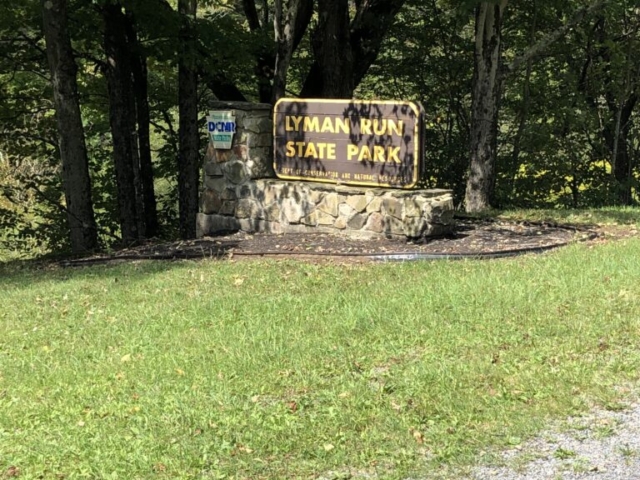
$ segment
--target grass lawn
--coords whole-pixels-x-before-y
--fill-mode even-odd
[[[377,474],[379,479],[417,478],[445,465],[463,465],[491,447],[518,444],[550,419],[589,410],[594,404],[616,409],[640,373],[640,239],[633,238],[596,245],[577,244],[548,254],[504,260],[358,265],[316,265],[290,261],[251,261],[149,262],[70,269],[0,268],[0,478],[16,474],[21,479],[314,478],[318,476],[348,478],[347,471]]]

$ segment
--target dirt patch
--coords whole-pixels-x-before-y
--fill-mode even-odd
[[[621,232],[603,232],[596,227],[585,227],[539,223],[490,220],[458,219],[453,234],[439,238],[427,238],[411,241],[384,238],[359,240],[337,235],[315,233],[278,235],[237,233],[189,241],[169,242],[151,242],[131,248],[121,249],[110,255],[101,255],[65,262],[66,265],[111,261],[145,259],[217,258],[221,259],[267,257],[297,258],[314,261],[326,258],[350,259],[356,261],[369,261],[375,259],[407,259],[413,257],[487,257],[541,251],[565,245],[574,241],[619,237]]]

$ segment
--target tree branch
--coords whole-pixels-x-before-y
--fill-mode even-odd
[[[567,33],[570,30],[577,25],[588,15],[601,8],[612,0],[596,0],[590,5],[577,10],[569,20],[562,26],[553,32],[543,38],[521,55],[513,60],[510,64],[506,65],[503,72],[506,75],[513,73],[530,60],[539,55]]]

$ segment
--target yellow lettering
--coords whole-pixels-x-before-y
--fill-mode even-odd
[[[295,142],[295,144],[297,148],[297,155],[298,157],[302,157],[304,154],[304,150],[305,142]]]
[[[363,146],[361,149],[358,159],[358,161],[368,160],[372,160],[371,152],[367,146]]]
[[[322,133],[328,132],[333,133],[335,132],[333,123],[331,117],[325,117],[322,125],[321,132]]]
[[[373,122],[373,130],[376,135],[382,135],[386,133],[386,129],[387,123],[385,119],[374,119]]]
[[[334,160],[336,159],[336,151],[335,153],[336,145],[334,144],[326,144],[327,148],[327,159]]]
[[[303,131],[308,132],[318,132],[320,131],[319,120],[317,117],[304,117],[303,127]]]
[[[370,119],[361,119],[360,126],[360,133],[363,134],[371,135],[372,133],[371,129],[372,123]]]
[[[403,136],[403,121],[398,119],[397,123],[393,120],[389,119],[387,122],[387,130],[389,134],[394,134],[394,133],[399,136]]]
[[[347,152],[348,160],[352,160],[355,155],[357,155],[358,151],[359,150],[357,145],[349,144],[347,147]]]
[[[317,143],[318,154],[318,158],[320,159],[324,159],[325,153],[326,143]]]
[[[385,153],[384,155],[385,148],[382,146],[375,146],[373,147],[374,151],[373,160],[375,162],[385,162]]]
[[[400,148],[401,147],[388,147],[387,157],[387,161],[389,162],[393,160],[394,162],[399,164],[401,162],[398,156]]]
[[[315,144],[311,143],[310,142],[307,146],[306,151],[304,157],[311,157],[315,158],[317,156],[317,152],[315,146]]]
[[[299,116],[295,116],[291,118],[293,118],[294,126],[294,130],[299,130],[301,121],[303,117]]]
[[[286,155],[287,157],[291,157],[295,156],[295,152],[294,143],[293,141],[288,141],[286,144]]]
[[[335,121],[335,132],[339,134],[338,130],[342,130],[342,133],[349,134],[350,132],[350,122],[348,118],[336,118]]]

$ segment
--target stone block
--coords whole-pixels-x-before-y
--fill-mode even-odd
[[[225,191],[228,185],[228,183],[226,179],[222,177],[211,177],[205,176],[205,189],[209,189],[221,193]]]
[[[312,212],[302,218],[300,222],[301,223],[308,226],[312,226],[314,227],[318,225],[318,214],[316,211],[312,211]]]
[[[342,230],[346,229],[347,225],[347,219],[343,218],[345,217],[340,217],[338,218],[337,218],[333,226],[333,227],[337,229]]]
[[[398,218],[388,215],[383,217],[383,231],[386,235],[393,236],[404,236],[404,223]]]
[[[378,196],[375,196],[369,203],[366,208],[367,213],[380,212],[381,210],[382,202],[382,198]]]
[[[343,203],[339,205],[338,209],[338,213],[340,217],[343,217],[348,220],[349,219],[354,215],[356,214],[356,210],[352,207],[345,203]]]
[[[284,217],[289,224],[295,224],[300,223],[300,221],[306,214],[301,204],[292,198],[287,198],[282,201],[282,210]]]
[[[403,220],[404,228],[403,234],[408,238],[417,238],[422,237],[427,225],[426,220],[422,217],[404,217],[406,218]]]
[[[384,230],[384,225],[382,213],[374,212],[369,215],[364,228],[365,230],[377,233],[382,233]]]
[[[248,131],[255,133],[259,133],[272,132],[273,126],[271,119],[266,115],[260,115],[258,116],[254,116],[245,119],[243,123],[243,127]]]
[[[208,162],[204,164],[204,172],[206,176],[222,176],[223,174],[221,164],[212,161],[208,161]]]
[[[387,197],[382,199],[382,213],[388,216],[394,217],[397,219],[402,219],[402,207],[403,207],[402,203],[398,198]]]
[[[359,213],[357,213],[351,217],[348,221],[347,224],[350,229],[355,230],[359,230],[364,226],[367,219],[367,216]]]
[[[264,216],[267,221],[272,222],[279,222],[280,220],[281,210],[280,206],[277,202],[273,202],[264,208]]]
[[[218,192],[206,188],[203,192],[201,197],[202,201],[202,213],[209,214],[215,213],[219,213],[222,205],[222,200]]]
[[[212,235],[221,233],[232,232],[239,230],[240,226],[237,218],[213,214],[210,215],[202,213],[198,213],[196,220],[196,235],[200,237],[208,235]]]
[[[318,210],[333,216],[334,217],[338,216],[338,195],[335,193],[328,193],[324,198],[318,205]]]
[[[237,203],[235,200],[224,200],[220,208],[219,213],[222,215],[233,215],[235,211]]]
[[[246,132],[246,144],[249,148],[258,147],[271,147],[273,144],[273,137],[271,132],[265,133],[256,133]]]
[[[363,212],[366,208],[369,202],[367,198],[363,195],[356,195],[354,196],[350,196],[346,198],[346,203],[354,209],[358,213]]]
[[[333,225],[335,218],[332,216],[324,212],[317,210],[316,209],[317,217],[317,221],[318,225],[322,225],[326,226]]]
[[[239,184],[243,183],[247,180],[249,176],[247,171],[243,162],[239,161],[233,161],[225,164],[223,168],[224,175],[226,179],[230,182],[234,184]]]
[[[238,200],[235,212],[235,217],[239,219],[247,218],[251,218],[256,219],[262,217],[262,210],[255,200],[247,198]]]

